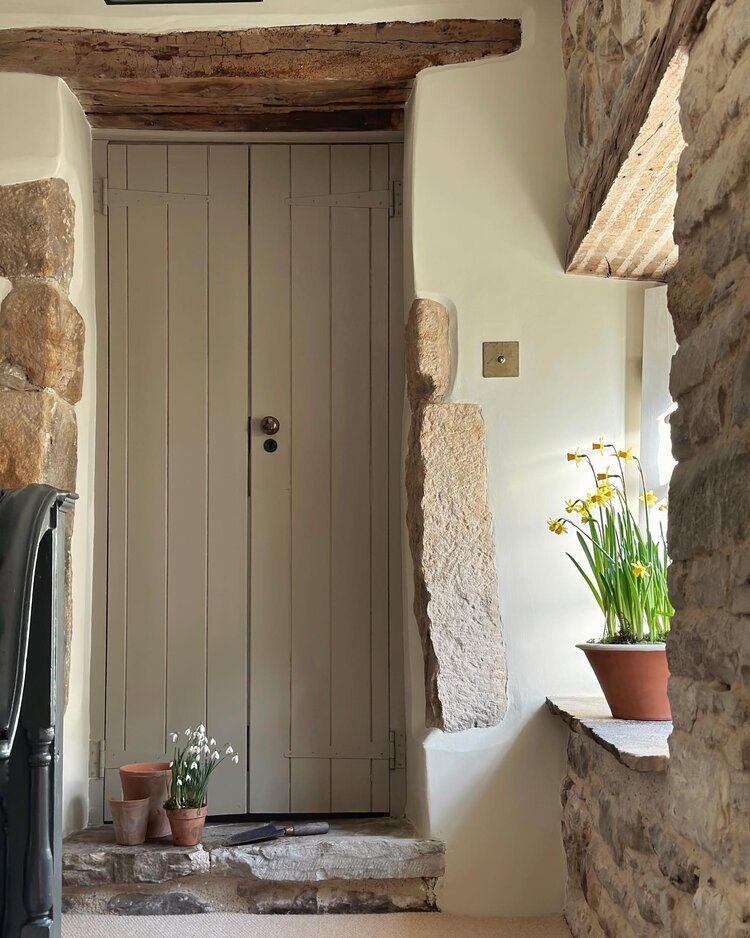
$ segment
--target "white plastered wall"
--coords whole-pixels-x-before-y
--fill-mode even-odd
[[[88,807],[89,678],[93,523],[93,473],[95,402],[95,355],[96,333],[94,294],[93,224],[90,127],[77,101],[64,83],[57,78],[1,73],[0,78],[0,186],[47,177],[59,177],[67,181],[76,207],[74,272],[69,296],[83,317],[86,329],[84,390],[81,402],[76,406],[79,450],[77,489],[80,498],[76,508],[72,553],[73,575],[73,634],[71,655],[70,694],[64,725],[64,828],[68,830],[85,826]]]
[[[407,652],[412,736],[409,748],[409,812],[425,830],[447,842],[447,873],[440,894],[441,908],[453,913],[516,915],[552,912],[562,909],[565,877],[560,830],[560,789],[565,770],[565,729],[544,708],[545,695],[597,694],[596,684],[576,643],[600,633],[600,623],[593,600],[565,555],[573,539],[550,535],[545,520],[560,513],[565,498],[586,484],[564,452],[604,436],[637,445],[643,286],[564,275],[562,265],[568,234],[563,212],[568,194],[563,129],[565,102],[560,36],[560,3],[538,0],[523,5],[496,3],[495,15],[523,15],[523,44],[518,53],[498,60],[421,73],[407,112],[407,267],[413,275],[411,294],[438,298],[452,311],[455,377],[450,399],[481,403],[486,423],[490,506],[493,514],[509,681],[509,712],[500,727],[451,735],[425,730],[421,651],[411,608],[411,570],[406,571]],[[519,340],[521,377],[513,379],[482,378],[482,342],[490,340]]]

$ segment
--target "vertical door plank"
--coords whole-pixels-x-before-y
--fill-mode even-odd
[[[370,442],[371,534],[371,617],[372,706],[371,741],[387,750],[389,741],[389,679],[388,548],[389,532],[388,501],[389,446],[388,395],[389,325],[388,318],[389,213],[384,210],[372,210],[370,214],[370,284],[371,438]],[[372,811],[387,813],[389,809],[388,772],[382,772],[383,762],[372,761]],[[371,146],[371,185],[374,190],[388,189],[389,185],[388,145]]]
[[[292,319],[290,336],[293,445],[291,449],[291,620],[292,624],[291,719],[291,753],[328,750],[331,730],[330,669],[331,574],[330,561],[331,458],[330,335],[330,211],[328,207],[294,206],[291,213],[291,295]],[[330,804],[330,763],[328,759],[291,759],[291,812],[326,811]],[[298,197],[329,193],[330,150],[328,146],[291,147],[291,196]]]
[[[123,751],[125,747],[125,695],[127,636],[127,528],[128,368],[128,266],[127,207],[114,207],[109,208],[108,223],[109,275],[108,480],[107,620],[105,738],[110,749]],[[108,180],[112,187],[127,188],[127,158],[125,145],[110,145],[108,152]],[[109,796],[118,797],[119,779],[116,771],[106,771],[104,806]]]
[[[208,402],[208,605],[206,649],[207,663],[207,722],[211,733],[222,741],[231,742],[240,759],[240,768],[228,762],[220,767],[212,784],[212,796],[227,814],[246,811],[247,639],[247,422],[246,399],[248,376],[248,209],[247,194],[248,160],[246,146],[209,146],[209,206],[208,269],[209,273]]]
[[[370,327],[370,210],[338,206],[332,210],[332,339],[332,551],[332,580],[334,584],[332,608],[332,745],[344,751],[371,738],[371,609],[370,396],[371,392]],[[332,763],[332,811],[370,811],[370,765],[343,759]],[[365,146],[333,146],[331,152],[331,188],[334,193],[367,191],[370,186],[370,149]]]
[[[290,698],[291,625],[290,595],[291,507],[291,385],[290,352],[291,318],[290,261],[290,206],[285,203],[290,194],[290,146],[256,145],[250,151],[251,205],[251,469],[251,526],[250,775],[250,812],[288,812],[290,808],[290,772],[289,761],[291,705]],[[266,415],[275,415],[281,423],[276,453],[265,453],[259,422]]]
[[[389,513],[390,527],[389,550],[389,614],[390,728],[396,731],[405,732],[403,637],[402,568],[401,533],[403,524],[402,493],[404,486],[402,482],[403,465],[402,446],[405,398],[404,343],[405,306],[403,292],[403,217],[391,217],[389,224],[389,312],[390,326],[388,391],[389,395]],[[400,816],[406,809],[406,770],[402,768],[390,771],[390,814]],[[403,144],[390,144],[389,149],[389,180],[399,182],[403,179]]]
[[[167,400],[167,206],[129,206],[128,212],[128,509],[127,592],[128,596],[125,748],[135,739],[138,747],[159,753],[165,748],[166,584],[166,462]],[[166,146],[129,146],[127,150],[128,188],[156,191],[167,191]]]
[[[168,211],[169,289],[169,372],[167,631],[167,729],[179,732],[206,720],[207,472],[207,348],[208,344],[207,297],[207,204],[195,203],[172,203]],[[207,147],[188,145],[168,147],[169,192],[207,194]]]

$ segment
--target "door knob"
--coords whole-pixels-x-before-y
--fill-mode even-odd
[[[280,422],[276,417],[270,416],[266,416],[261,421],[261,428],[265,434],[270,436],[277,434],[280,428]]]

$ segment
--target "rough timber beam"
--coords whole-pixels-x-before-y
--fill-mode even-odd
[[[676,193],[677,164],[684,145],[679,119],[679,94],[687,60],[687,50],[709,3],[705,0],[674,0],[672,13],[667,24],[650,47],[626,94],[611,136],[604,146],[585,188],[586,195],[571,229],[566,264],[567,272],[608,277],[663,281],[678,259],[672,233]]]
[[[520,20],[454,20],[415,23],[395,22],[390,23],[258,28],[236,31],[157,34],[120,33],[83,29],[21,29],[0,31],[0,70],[54,75],[63,78],[77,96],[94,127],[207,130],[388,129],[401,126],[403,108],[418,71],[431,66],[464,63],[517,51],[521,41]]]

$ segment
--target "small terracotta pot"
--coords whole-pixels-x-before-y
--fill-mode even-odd
[[[120,767],[120,777],[125,801],[130,801],[148,798],[150,803],[148,824],[146,839],[151,840],[168,836],[170,832],[169,822],[164,809],[164,804],[168,798],[171,779],[171,770],[167,762],[157,762],[153,763],[136,763]]]
[[[195,846],[201,842],[207,811],[207,806],[200,808],[167,809],[166,812],[172,832],[173,843],[177,846]]]
[[[150,804],[150,799],[146,798],[135,800],[120,800],[113,798],[109,798],[109,805],[112,816],[116,842],[121,845],[136,845],[144,843],[148,827]]]
[[[587,643],[577,645],[585,654],[598,680],[614,718],[639,721],[652,721],[671,720],[671,710],[667,692],[669,673],[664,644],[642,645],[620,645]]]

